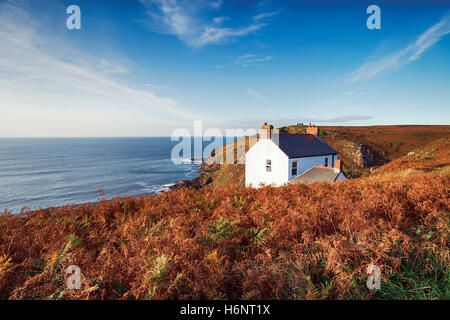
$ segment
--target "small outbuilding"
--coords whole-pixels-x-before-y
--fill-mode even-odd
[[[334,182],[342,180],[345,180],[345,175],[340,169],[333,167],[315,166],[310,169],[306,171],[294,178],[290,180],[290,183],[295,184],[307,184],[317,182]],[[335,162],[340,161],[339,159]]]

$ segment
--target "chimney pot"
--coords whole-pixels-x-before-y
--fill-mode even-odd
[[[316,136],[319,136],[319,128],[315,126],[310,124],[308,128],[307,126],[307,134],[312,134]]]
[[[261,138],[264,139],[270,139],[272,134],[273,128],[273,126],[266,123],[261,127],[260,134],[261,132]]]

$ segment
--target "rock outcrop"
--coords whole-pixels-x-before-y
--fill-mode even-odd
[[[370,148],[363,144],[354,142],[346,142],[341,150],[337,150],[343,158],[344,157],[350,160],[353,164],[357,166],[362,168],[366,168],[372,166],[374,159],[374,152]]]

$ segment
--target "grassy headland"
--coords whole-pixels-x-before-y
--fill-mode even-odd
[[[420,148],[364,177],[331,184],[293,185],[278,188],[266,187],[258,190],[235,186],[207,186],[198,190],[179,190],[158,195],[102,200],[99,204],[42,209],[17,216],[6,214],[0,217],[0,299],[450,299],[450,263],[448,237],[450,224],[449,177],[450,156],[448,136]],[[82,290],[67,290],[65,284],[65,271],[70,264],[79,266],[83,275]],[[379,265],[382,275],[381,290],[369,291],[366,287],[366,267],[371,264]]]

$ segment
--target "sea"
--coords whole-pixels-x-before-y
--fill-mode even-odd
[[[81,204],[89,202],[96,202],[104,198],[108,199],[117,196],[134,196],[142,194],[155,194],[166,190],[171,185],[181,180],[189,180],[198,177],[198,161],[192,161],[192,157],[185,157],[180,164],[174,164],[171,158],[172,148],[180,141],[171,141],[171,137],[150,137],[146,138],[0,138],[0,211],[7,209],[11,212],[17,214],[24,208],[31,210],[69,204]],[[194,145],[194,138],[190,138],[192,149]],[[203,148],[207,147],[203,142]]]

